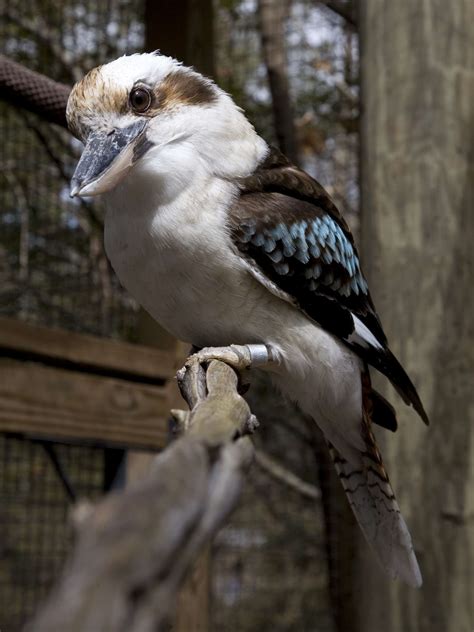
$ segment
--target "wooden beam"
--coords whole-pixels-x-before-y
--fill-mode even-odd
[[[366,0],[360,3],[362,101],[361,142],[362,199],[361,228],[363,260],[374,300],[394,352],[414,382],[432,422],[428,430],[417,418],[412,408],[401,405],[386,381],[375,382],[378,390],[396,405],[400,430],[394,435],[384,436],[381,448],[400,506],[411,532],[424,583],[419,591],[382,575],[365,550],[359,550],[360,569],[354,587],[359,629],[365,632],[472,632],[474,628],[474,420],[473,386],[474,364],[474,294],[471,288],[474,274],[474,212],[474,156],[472,139],[474,135],[474,3],[470,0],[452,0],[448,3],[405,0]]]
[[[37,363],[28,363],[0,358],[0,432],[14,432],[36,437],[45,437],[57,440],[72,440],[97,444],[156,449],[163,448],[168,441],[169,400],[166,387],[143,384],[105,377],[100,377],[43,366]]]
[[[14,319],[0,317],[0,354],[34,360],[39,360],[47,364],[54,364],[68,368],[81,368],[91,373],[106,374],[118,377],[127,377],[141,381],[163,381],[174,376],[176,369],[176,354],[172,351],[168,351],[87,335],[25,323]]]

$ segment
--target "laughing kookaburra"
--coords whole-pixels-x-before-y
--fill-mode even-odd
[[[407,404],[411,404],[426,423],[427,417],[414,386],[390,350],[361,269],[358,253],[348,226],[322,186],[261,139],[234,101],[211,81],[173,59],[156,53],[126,56],[89,72],[72,90],[66,110],[70,129],[86,145],[73,177],[71,195],[88,196],[103,194],[106,201],[105,250],[122,284],[149,313],[173,335],[200,348],[198,359],[223,359],[239,369],[252,365],[269,371],[275,384],[319,425],[324,434],[349,501],[364,534],[388,573],[418,587],[422,580],[407,526],[401,515],[371,429],[373,422],[395,431],[397,423],[393,407],[371,387],[368,365],[376,368],[390,380]]]

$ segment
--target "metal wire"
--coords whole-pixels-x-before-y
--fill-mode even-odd
[[[16,632],[34,612],[38,605],[51,588],[60,571],[70,549],[72,538],[72,528],[69,520],[70,500],[41,444],[17,437],[0,435],[0,548],[0,630],[7,632]],[[79,498],[94,498],[103,493],[104,461],[104,449],[88,447],[55,444],[58,457],[67,472]]]
[[[0,52],[29,69],[39,71],[57,82],[46,85],[30,72],[16,73],[17,68],[11,63],[1,65],[3,82],[11,103],[14,88],[21,88],[21,94],[16,90],[15,106],[0,102],[0,132],[2,139],[0,152],[0,313],[33,322],[85,332],[131,339],[135,337],[137,306],[116,281],[104,252],[101,225],[103,211],[101,205],[69,200],[69,182],[81,147],[68,133],[46,121],[65,122],[62,109],[67,89],[60,84],[70,85],[92,67],[125,52],[139,50],[143,45],[143,0],[103,0],[78,4],[70,0],[60,4],[37,0],[28,3],[0,0]],[[43,104],[33,115],[24,109],[25,104],[33,110],[33,99],[38,106],[38,97]]]

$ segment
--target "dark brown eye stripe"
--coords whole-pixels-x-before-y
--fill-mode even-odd
[[[117,113],[123,115],[131,112],[151,118],[163,110],[170,109],[182,105],[210,105],[218,99],[219,93],[212,82],[189,69],[182,67],[171,72],[152,89],[145,85],[137,85],[129,92],[123,87],[114,85],[113,81],[102,75],[102,68],[98,67],[92,70],[78,83],[74,87],[69,98],[67,117],[70,130],[83,141],[87,135],[89,123],[100,113]]]
[[[154,97],[154,109],[159,110],[170,108],[177,105],[203,105],[213,103],[217,98],[217,93],[212,83],[203,77],[184,69],[179,69],[167,75],[161,83],[156,87]]]

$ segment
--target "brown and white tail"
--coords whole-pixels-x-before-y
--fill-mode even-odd
[[[414,587],[421,587],[422,579],[408,528],[402,516],[392,489],[371,429],[370,412],[364,405],[363,426],[363,438],[366,447],[359,466],[353,465],[343,458],[333,446],[329,444],[330,451],[338,474],[354,514],[367,540],[374,550],[381,564],[391,577],[400,578]]]

